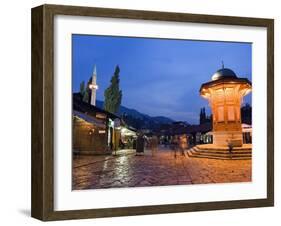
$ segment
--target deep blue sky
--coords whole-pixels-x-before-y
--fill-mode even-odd
[[[120,66],[120,84],[123,94],[122,105],[134,109],[151,116],[165,116],[175,120],[182,120],[193,124],[197,124],[199,120],[200,107],[206,107],[208,112],[210,112],[207,100],[203,99],[199,94],[199,89],[201,84],[211,80],[211,77],[221,66],[222,59],[226,68],[230,68],[240,77],[247,77],[251,82],[252,68],[252,49],[251,44],[247,43],[221,42],[181,40],[155,39],[83,35],[72,35],[73,61],[73,92],[79,91],[79,85],[81,81],[87,81],[92,74],[95,63],[97,67],[97,82],[99,86],[97,93],[97,100],[104,100],[104,90],[109,86],[111,77],[117,64]],[[251,103],[251,94],[246,97],[244,102]]]

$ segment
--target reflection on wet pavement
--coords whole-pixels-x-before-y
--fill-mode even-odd
[[[73,160],[73,180],[72,185],[74,190],[85,189],[110,188],[117,187],[137,187],[150,186],[173,185],[199,184],[210,183],[237,182],[242,182],[251,181],[251,160],[221,160],[209,159],[189,158],[187,155],[174,157],[174,151],[161,149],[155,156],[152,156],[150,151],[146,150],[144,156],[135,156],[135,150],[124,150],[118,151],[117,155],[93,156],[89,155],[85,156],[75,156]]]

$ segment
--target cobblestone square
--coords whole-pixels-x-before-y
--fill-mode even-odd
[[[203,184],[212,183],[247,182],[251,182],[252,160],[226,160],[202,158],[190,158],[186,153],[182,155],[178,152],[176,156],[173,150],[161,147],[154,156],[150,150],[146,150],[144,155],[136,156],[134,150],[128,149],[119,151],[114,155],[86,155],[74,156],[73,161],[73,177],[72,186],[74,190],[107,188],[128,187],[160,186],[169,185]]]

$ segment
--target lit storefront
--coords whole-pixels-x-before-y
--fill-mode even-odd
[[[120,149],[129,148],[133,148],[133,142],[136,137],[136,133],[134,129],[126,126],[122,121],[119,116],[106,111],[90,104],[83,102],[78,94],[74,94],[73,97],[73,154],[109,154]]]
[[[114,149],[117,148],[118,143],[118,137],[119,130],[115,130],[114,125],[114,121],[120,118],[116,115],[111,113],[90,104],[83,102],[78,94],[74,94],[73,99],[73,152],[76,154],[111,154]]]

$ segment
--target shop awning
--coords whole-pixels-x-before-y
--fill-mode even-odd
[[[85,114],[78,111],[75,111],[74,109],[73,114],[73,115],[78,117],[89,123],[90,123],[98,127],[105,128],[106,128],[106,127],[105,123],[102,122],[98,120],[91,116]]]

